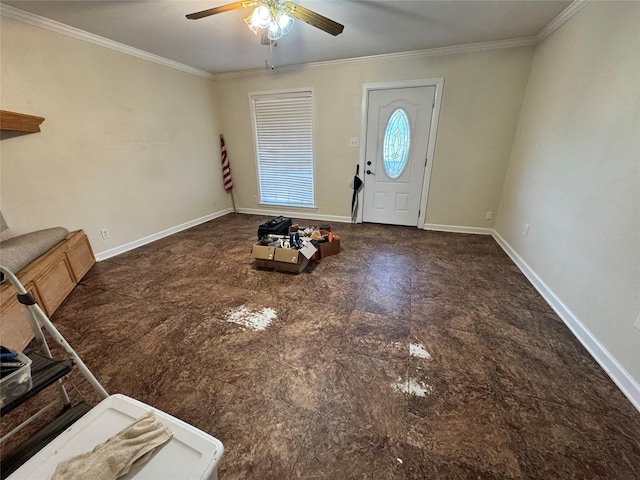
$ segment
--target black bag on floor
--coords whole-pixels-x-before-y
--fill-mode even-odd
[[[261,239],[265,236],[270,234],[281,235],[287,235],[289,232],[289,228],[292,224],[291,218],[280,216],[271,220],[260,225],[258,231],[258,239]]]

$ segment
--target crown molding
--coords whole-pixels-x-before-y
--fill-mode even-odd
[[[570,5],[538,32],[535,38],[537,43],[540,43],[581,10],[591,2],[591,0],[574,0]]]
[[[277,67],[273,70],[262,68],[214,74],[96,35],[29,12],[24,11],[4,4],[0,4],[0,15],[25,23],[36,26],[145,60],[208,79],[221,80],[272,74],[278,72],[294,71],[303,68],[307,69],[324,68],[364,64],[382,61],[419,59],[427,57],[469,53],[535,45],[541,42],[582,9],[589,4],[591,0],[574,0],[568,7],[538,32],[535,37],[525,37],[480,43],[459,45],[412,51],[357,57],[353,58],[292,65]]]
[[[208,72],[194,68],[142,50],[75,28],[50,19],[6,5],[0,3],[0,15],[25,23],[39,27],[74,38],[142,59],[188,73],[209,79],[214,79],[214,75]]]
[[[215,80],[222,80],[268,74],[312,68],[328,68],[342,66],[356,65],[387,60],[408,60],[434,56],[439,56],[469,53],[534,45],[538,42],[535,37],[523,37],[512,39],[435,48],[422,50],[366,56],[352,58],[283,66],[272,69],[263,68],[214,74]]]

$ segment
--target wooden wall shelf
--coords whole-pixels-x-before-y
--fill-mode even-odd
[[[40,132],[40,125],[44,120],[44,118],[36,116],[12,112],[4,110],[0,110],[0,129],[4,131],[13,131],[33,133]]]

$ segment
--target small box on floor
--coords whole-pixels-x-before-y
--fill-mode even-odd
[[[333,235],[333,240],[328,242],[324,242],[318,243],[318,247],[319,257],[321,259],[331,255],[338,254],[340,251],[340,237],[337,235]]]
[[[314,255],[317,250],[309,243],[302,249],[291,249],[257,244],[253,246],[252,252],[252,256],[255,260],[256,267],[292,273],[299,273],[303,271],[309,263],[310,258]]]

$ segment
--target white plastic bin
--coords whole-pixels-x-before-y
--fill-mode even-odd
[[[24,364],[24,365],[9,375],[1,379],[0,380],[0,407],[3,407],[22,395],[32,388],[31,365],[32,361],[27,356],[20,352],[10,349],[13,353],[17,354],[17,360]]]
[[[12,474],[9,480],[26,479],[47,479],[51,477],[58,463],[82,453],[90,451],[96,446],[122,430],[150,410],[154,412],[156,419],[172,431],[173,437],[145,464],[131,471],[120,479],[217,480],[217,466],[222,456],[224,448],[219,440],[180,420],[143,403],[116,393],[101,402]]]

